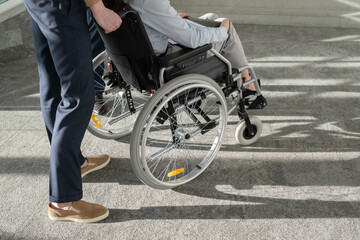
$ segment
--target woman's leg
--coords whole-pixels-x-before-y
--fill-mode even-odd
[[[217,51],[230,61],[233,67],[236,68],[240,68],[245,66],[248,65],[248,62],[240,39],[232,23],[230,23],[229,33],[228,31],[229,36],[227,40],[225,42],[212,44],[214,45],[213,46]],[[247,69],[241,73],[243,79],[244,77],[246,82],[247,81],[251,79],[251,78]],[[256,91],[254,84],[251,84],[245,87],[250,90]],[[222,18],[217,18],[219,19],[215,19],[215,21],[221,21],[224,19]]]
[[[238,35],[232,23],[230,23],[229,33],[228,31],[229,37],[225,42],[217,43],[213,44],[213,48],[223,55],[223,56],[229,60],[234,68],[240,68],[244,66],[248,65],[248,63],[242,44]],[[204,19],[218,22],[222,22],[225,18],[219,18],[218,14],[211,13],[207,13],[202,16],[198,19]],[[240,73],[245,80],[246,81],[251,79],[251,78],[247,69]],[[245,87],[250,90],[257,91],[253,83]]]
[[[222,55],[224,56],[232,63],[233,67],[238,68],[248,65],[248,62],[240,39],[232,23],[230,23],[229,34],[229,36],[223,49]],[[243,79],[244,77],[246,82],[247,81],[251,79],[251,78],[247,69],[241,73]],[[246,88],[250,90],[256,91],[254,84],[249,84]]]

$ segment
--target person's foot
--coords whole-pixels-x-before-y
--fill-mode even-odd
[[[110,156],[105,154],[90,158],[86,158],[84,163],[81,167],[81,176],[83,177],[89,173],[99,170],[105,167],[110,161]]]
[[[245,75],[243,71],[241,74],[241,75],[243,82],[244,83],[250,80],[251,80],[251,78],[249,74],[248,73],[247,71]],[[255,83],[252,83],[250,84],[245,87],[246,89],[251,91],[256,92],[256,88],[254,84]],[[231,75],[234,77],[236,77],[239,73],[240,72],[236,72]],[[235,68],[233,71],[236,70]]]
[[[248,90],[254,92],[256,92],[256,88],[254,83],[252,83],[250,84],[245,87],[247,91]],[[243,83],[247,83],[246,82],[251,80],[250,76],[247,78],[243,77]]]
[[[48,215],[51,220],[58,221],[71,221],[75,222],[88,223],[97,222],[102,220],[106,218],[109,214],[109,212],[107,208],[97,204],[90,203],[80,200],[71,203],[70,207],[62,209],[57,208],[50,202],[48,205]]]
[[[257,93],[257,91],[254,91],[249,89],[245,89],[243,92],[243,98],[246,98],[250,96],[255,96]]]
[[[105,115],[107,111],[105,103],[103,97],[102,93],[99,93],[95,95],[95,101],[94,105],[93,112],[99,115]]]
[[[250,83],[252,84],[246,86],[244,91],[243,92],[243,97],[245,98],[249,96],[254,96],[258,93],[257,91],[254,83]],[[261,88],[261,84],[260,79],[257,79],[257,82],[260,88]],[[251,80],[249,79],[244,79],[244,82]]]
[[[249,73],[248,69],[246,69],[242,72],[241,73],[242,78],[244,82],[244,83],[252,79],[251,78],[251,77]],[[256,91],[256,87],[255,87],[254,83],[250,83],[252,84],[247,85],[245,88],[251,91]]]
[[[246,89],[253,92],[256,92],[256,89],[254,83],[250,83],[252,84],[246,86]]]

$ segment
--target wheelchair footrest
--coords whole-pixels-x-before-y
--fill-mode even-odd
[[[261,95],[259,96],[257,96],[255,100],[251,102],[247,99],[246,100],[245,105],[249,107],[247,107],[248,110],[255,109],[262,109],[266,107],[267,106],[267,102],[266,98]]]

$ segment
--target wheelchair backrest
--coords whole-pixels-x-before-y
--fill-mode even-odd
[[[148,73],[152,71],[153,62],[155,57],[155,54],[147,34],[140,17],[137,12],[131,9],[126,9],[128,10],[118,12],[118,14],[122,19],[122,24],[116,31],[106,34],[104,32],[99,25],[97,25],[100,35],[104,42],[108,54],[115,65],[126,82],[134,86],[139,90],[147,89],[151,89],[153,84],[151,80],[148,77]]]
[[[126,56],[136,60],[148,57],[152,57],[155,56],[152,46],[145,29],[143,25],[140,17],[137,12],[131,9],[126,10],[118,12],[118,14],[122,19],[122,23],[120,27],[116,31],[106,34],[102,30],[99,31],[101,36],[104,41],[107,50],[112,53],[117,55]]]

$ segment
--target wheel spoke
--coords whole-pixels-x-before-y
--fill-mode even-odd
[[[145,102],[148,101],[148,97],[146,97],[140,93],[135,89],[131,89],[133,97],[133,101],[136,111],[134,114],[130,114],[126,98],[121,97],[125,90],[121,88],[118,82],[122,80],[118,79],[120,75],[116,72],[117,70],[113,64],[112,72],[106,67],[108,63],[112,64],[105,51],[95,57],[93,61],[94,76],[101,81],[95,81],[95,90],[96,94],[101,95],[101,99],[97,100],[97,108],[102,109],[103,113],[97,112],[92,112],[101,123],[101,129],[94,121],[90,121],[88,129],[91,133],[101,138],[114,139],[123,137],[131,133],[137,117]]]

